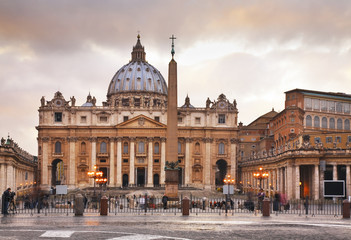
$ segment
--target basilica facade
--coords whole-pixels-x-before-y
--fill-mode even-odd
[[[131,53],[131,60],[117,71],[108,85],[107,98],[101,105],[97,105],[97,99],[89,94],[85,103],[81,106],[76,106],[76,100],[74,96],[69,98],[60,92],[56,92],[52,99],[48,100],[42,97],[39,109],[38,140],[39,183],[42,190],[63,184],[72,189],[89,187],[93,185],[93,180],[88,178],[87,172],[93,170],[95,166],[108,180],[108,187],[138,186],[151,187],[164,185],[165,180],[166,146],[168,86],[161,73],[153,66],[146,61],[146,54],[138,35],[137,42]],[[204,100],[204,107],[194,107],[190,102],[190,97],[186,97],[183,106],[177,107],[178,137],[178,144],[172,147],[177,148],[179,168],[179,184],[184,186],[213,189],[216,185],[222,185],[225,174],[231,174],[235,179],[237,175],[237,159],[238,133],[237,120],[238,112],[235,99],[230,100],[222,93],[214,100]]]

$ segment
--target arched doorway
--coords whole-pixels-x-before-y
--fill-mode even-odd
[[[143,167],[138,167],[137,170],[137,186],[144,186],[145,184],[145,168]]]
[[[227,173],[227,162],[225,160],[221,159],[216,162],[217,168],[215,175],[215,184],[218,185],[223,185],[223,181]]]
[[[64,168],[64,164],[62,160],[60,159],[55,159],[52,163],[52,176],[51,185],[53,186],[65,184]]]
[[[154,187],[158,187],[160,185],[159,178],[159,174],[154,174],[153,179]]]
[[[124,187],[128,187],[129,183],[129,178],[128,174],[124,174],[122,178],[122,186]]]

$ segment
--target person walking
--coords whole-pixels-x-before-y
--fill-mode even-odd
[[[11,198],[11,188],[9,188],[5,190],[2,196],[2,214],[7,215],[8,213],[8,209]]]
[[[168,198],[165,194],[162,198],[163,208],[166,209],[167,209],[167,206]]]

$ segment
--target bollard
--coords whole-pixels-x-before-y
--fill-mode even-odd
[[[269,217],[270,215],[270,200],[266,198],[266,199],[263,200],[262,209],[262,216],[265,217]]]
[[[84,211],[84,203],[82,194],[79,193],[75,196],[74,207],[75,216],[82,216]]]
[[[190,201],[189,198],[185,197],[182,201],[182,215],[185,216],[189,216]]]
[[[103,196],[100,201],[100,215],[107,216],[108,212],[108,200],[107,196]]]
[[[348,200],[344,200],[343,203],[343,218],[345,219],[349,219],[350,217],[350,202]]]

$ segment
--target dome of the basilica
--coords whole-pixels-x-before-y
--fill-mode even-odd
[[[109,86],[107,96],[109,97],[115,95],[126,93],[136,92],[145,93],[150,93],[154,94],[167,95],[167,85],[163,77],[159,71],[154,67],[150,64],[145,61],[145,55],[144,48],[140,42],[140,36],[138,34],[137,44],[133,47],[132,58],[130,62],[119,69],[112,79]]]

